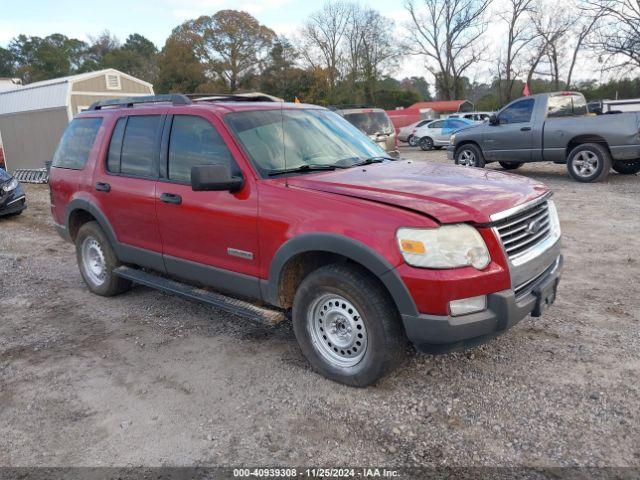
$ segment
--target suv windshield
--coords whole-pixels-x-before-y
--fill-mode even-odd
[[[283,170],[297,169],[306,165],[313,166],[351,167],[373,157],[386,157],[387,153],[360,131],[340,116],[330,111],[318,109],[285,109],[283,110],[256,110],[230,113],[225,116],[225,121],[242,145],[255,167],[263,177],[275,172]],[[298,173],[318,171],[317,169],[302,169]]]
[[[378,133],[391,134],[393,130],[393,127],[386,112],[381,112],[344,113],[344,116],[349,122],[368,135],[373,135]]]

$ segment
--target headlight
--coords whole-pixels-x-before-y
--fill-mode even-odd
[[[19,185],[18,181],[14,178],[13,177],[10,181],[2,185],[2,187],[1,187],[4,192],[8,192],[14,190]]]
[[[550,233],[553,238],[559,238],[561,235],[561,229],[560,225],[559,218],[555,204],[553,200],[548,200],[547,202],[549,215],[550,229]]]
[[[455,145],[455,134],[452,134],[450,138],[450,145]]]
[[[407,264],[417,267],[440,269],[447,269],[468,266],[472,266],[480,270],[485,268],[490,262],[490,256],[484,241],[476,229],[466,224],[455,224],[429,229],[400,228],[397,232],[397,238],[400,250]]]

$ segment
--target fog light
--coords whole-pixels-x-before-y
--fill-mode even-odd
[[[485,294],[480,296],[472,297],[464,299],[456,300],[449,302],[449,308],[451,316],[458,316],[477,312],[485,310],[487,305],[487,299]]]

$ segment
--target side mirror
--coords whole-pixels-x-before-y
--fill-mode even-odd
[[[192,167],[191,172],[191,183],[193,191],[226,191],[235,192],[241,189],[244,184],[244,178],[241,176],[232,176],[230,169],[227,165],[201,165]]]
[[[499,119],[496,114],[492,114],[489,118],[489,124],[494,126],[499,124]]]

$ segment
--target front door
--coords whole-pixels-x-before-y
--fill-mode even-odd
[[[525,98],[512,103],[497,114],[499,123],[495,125],[486,125],[483,140],[483,150],[487,161],[503,161],[526,162],[531,160],[533,142],[532,119],[533,108],[535,102],[533,98]]]
[[[252,178],[244,172],[245,184],[241,190],[233,193],[226,191],[193,191],[191,187],[191,167],[198,165],[227,164],[236,175],[240,173],[234,154],[223,137],[228,135],[214,114],[203,112],[202,116],[189,114],[169,116],[163,137],[162,169],[156,192],[157,215],[163,246],[163,256],[168,273],[234,293],[249,296],[259,296],[258,274],[259,268],[257,229],[257,194]]]

